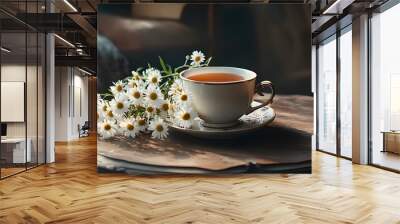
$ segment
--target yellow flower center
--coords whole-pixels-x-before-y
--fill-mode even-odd
[[[145,120],[141,119],[138,121],[138,123],[140,126],[144,126],[145,124]]]
[[[182,94],[184,95],[181,95],[180,99],[183,101],[187,101],[188,97],[186,94]]]
[[[157,77],[153,77],[151,80],[152,83],[157,83],[158,81]]]
[[[169,107],[170,106],[166,103],[164,104],[163,104],[161,108],[162,108],[163,111],[168,111]]]
[[[200,62],[201,61],[201,57],[200,56],[196,56],[195,59],[196,62]]]
[[[124,108],[124,104],[120,102],[118,102],[117,105],[116,105],[118,109],[123,109]]]
[[[147,107],[146,111],[147,109],[147,112],[151,113],[155,110],[154,109],[153,107]]]
[[[134,78],[136,80],[140,80],[140,77],[137,75],[135,75]]]
[[[102,109],[105,113],[107,110],[107,106],[105,104]]]
[[[155,100],[159,97],[158,96],[155,92],[152,92],[149,96],[149,97],[151,100]]]
[[[117,85],[116,88],[117,91],[120,92],[124,89],[123,88],[121,85]]]
[[[182,119],[185,120],[189,120],[191,117],[189,113],[185,113],[182,115]]]
[[[112,117],[113,117],[113,112],[112,111],[108,111],[107,114],[107,116]]]
[[[109,124],[105,124],[104,127],[105,130],[107,131],[111,130],[111,125]]]
[[[132,96],[137,99],[139,99],[141,95],[140,92],[137,91],[133,93]]]
[[[161,132],[164,130],[163,126],[160,124],[156,125],[156,129],[155,127],[156,131]]]
[[[127,129],[130,131],[134,130],[134,126],[131,124],[127,124]]]

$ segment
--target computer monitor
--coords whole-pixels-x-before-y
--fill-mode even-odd
[[[5,123],[1,123],[1,137],[6,137],[7,135],[7,124]]]

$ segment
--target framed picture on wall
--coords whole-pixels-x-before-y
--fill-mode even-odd
[[[124,172],[133,174],[188,173],[203,174],[240,173],[311,173],[311,137],[313,130],[313,100],[311,92],[311,17],[309,5],[303,4],[155,4],[103,4],[98,7],[98,171],[103,172]]]

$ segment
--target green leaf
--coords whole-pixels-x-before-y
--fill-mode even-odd
[[[160,65],[161,65],[163,71],[167,74],[168,74],[168,70],[167,69],[166,64],[163,59],[159,56]]]

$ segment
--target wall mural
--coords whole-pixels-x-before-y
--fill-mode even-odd
[[[313,132],[313,100],[311,90],[311,16],[309,6],[297,4],[108,4],[99,5],[98,19],[98,172],[125,172],[131,174],[147,174],[186,173],[194,174],[247,173],[311,173],[311,136]]]

